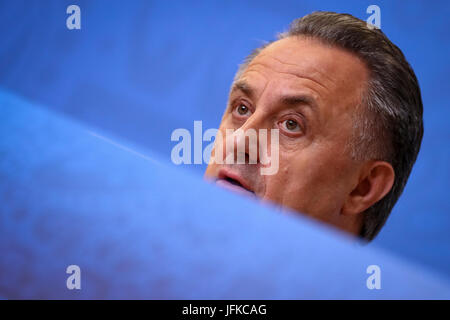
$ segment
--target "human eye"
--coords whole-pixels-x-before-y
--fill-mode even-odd
[[[251,117],[252,112],[249,106],[246,104],[242,102],[238,102],[234,107],[232,111],[234,117],[236,117],[237,119],[241,119],[248,118],[250,115]]]
[[[301,120],[294,117],[287,117],[278,123],[278,127],[279,126],[281,131],[290,136],[298,136],[304,134],[304,132],[303,125]]]

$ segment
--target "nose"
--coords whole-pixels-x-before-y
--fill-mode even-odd
[[[260,163],[260,155],[259,157],[260,139],[259,130],[263,128],[263,118],[255,113],[247,119],[247,120],[241,127],[236,130],[232,129],[226,129],[226,164],[256,164]]]

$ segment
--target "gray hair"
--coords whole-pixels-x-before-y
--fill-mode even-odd
[[[423,134],[423,107],[419,85],[414,72],[399,48],[390,41],[380,29],[369,27],[367,23],[349,14],[340,14],[332,12],[314,12],[301,18],[294,20],[287,31],[278,35],[277,40],[289,37],[302,36],[316,39],[325,44],[342,48],[354,54],[364,61],[370,73],[370,77],[367,88],[360,105],[355,108],[353,137],[349,143],[350,154],[354,159],[363,160],[382,160],[391,163],[395,172],[395,180],[392,188],[385,197],[364,211],[364,219],[360,235],[368,240],[372,240],[378,233],[386,221],[394,205],[402,193],[418,154]],[[266,47],[273,42],[269,42],[256,49],[244,60],[235,76],[235,80],[239,79],[251,61]]]

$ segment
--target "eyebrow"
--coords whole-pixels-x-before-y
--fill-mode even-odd
[[[315,100],[311,97],[307,95],[296,95],[292,96],[285,96],[281,98],[281,100],[282,104],[291,106],[295,106],[301,104],[305,104],[309,106],[313,109],[316,109],[316,104]]]
[[[314,98],[308,95],[302,94],[296,95],[289,95],[281,97],[280,102],[284,105],[295,106],[301,104],[310,106],[312,110],[317,110],[317,104]],[[240,80],[235,82],[231,89],[231,93],[237,90],[241,91],[250,98],[253,99],[255,95],[255,91],[246,81]]]
[[[237,90],[239,90],[243,92],[246,95],[251,98],[254,98],[255,92],[255,90],[246,82],[242,80],[238,80],[240,81],[235,82],[232,87],[231,92],[232,93]]]

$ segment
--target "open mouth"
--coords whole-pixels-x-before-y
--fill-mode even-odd
[[[236,176],[237,177],[233,177],[228,174],[220,174],[218,179],[216,180],[216,184],[230,190],[238,193],[241,194],[254,197],[255,193],[248,187],[242,183],[240,179]]]

